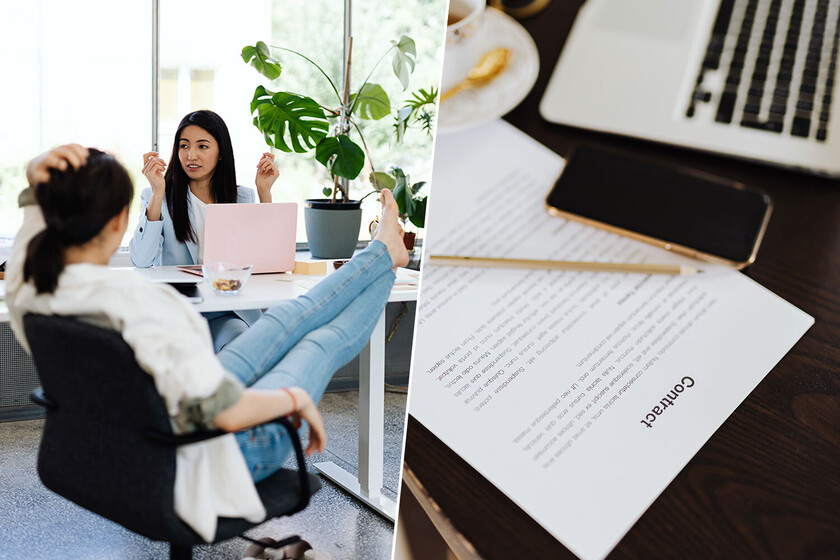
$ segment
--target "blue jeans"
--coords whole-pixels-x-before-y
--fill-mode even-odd
[[[387,302],[395,277],[391,269],[393,264],[384,244],[375,240],[364,250],[301,297],[273,306],[245,332],[238,336],[217,354],[223,366],[247,387],[270,389],[295,386],[304,389],[318,404],[334,372],[347,363],[364,348]],[[236,437],[254,479],[256,483],[280,469],[292,449],[285,429],[275,423],[238,432]]]
[[[215,353],[218,353],[234,339],[248,330],[248,324],[233,312],[214,312],[203,314],[207,321],[211,332],[211,336],[213,340]]]

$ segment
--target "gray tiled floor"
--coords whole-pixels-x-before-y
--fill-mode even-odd
[[[168,549],[165,544],[149,541],[80,508],[45,489],[38,480],[35,465],[42,420],[0,423],[0,559],[20,560],[55,558],[91,559],[127,559],[168,558]],[[272,520],[251,531],[250,536],[281,538],[289,534],[299,534],[314,546],[331,554],[336,559],[390,559],[393,524],[364,506],[324,478],[324,488],[315,495],[306,510],[292,517]],[[326,394],[320,407],[324,415],[328,435],[327,450],[311,461],[332,460],[355,474],[357,463],[357,424],[358,392]],[[386,393],[385,484],[383,493],[395,499],[398,486],[405,408],[405,394]],[[196,559],[234,559],[243,557],[246,543],[238,538],[217,545],[197,547]]]

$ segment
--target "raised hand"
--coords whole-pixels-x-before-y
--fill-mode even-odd
[[[143,160],[144,164],[142,172],[149,182],[153,190],[153,194],[162,197],[165,189],[164,173],[166,168],[166,162],[160,158],[158,152],[149,152],[143,155]]]
[[[89,154],[88,149],[78,144],[65,144],[52,149],[38,156],[30,161],[26,168],[26,177],[29,184],[34,185],[48,181],[50,177],[49,173],[50,169],[55,169],[63,171],[70,167],[77,169],[85,164]]]
[[[257,165],[257,169],[255,181],[260,202],[271,202],[271,188],[276,180],[279,176],[279,171],[274,162],[275,155],[271,153],[263,153]]]
[[[306,392],[302,390],[297,391],[298,397],[298,409],[293,415],[293,420],[296,426],[300,428],[300,419],[306,420],[309,426],[309,441],[305,451],[308,456],[316,451],[323,452],[326,441],[326,434],[322,416],[316,405]]]

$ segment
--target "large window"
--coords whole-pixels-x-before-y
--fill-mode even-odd
[[[160,64],[161,68],[160,153],[166,161],[170,157],[175,129],[181,117],[192,109],[211,108],[222,116],[231,131],[237,165],[237,179],[240,185],[254,186],[255,165],[263,152],[269,151],[260,132],[253,126],[249,106],[255,87],[261,84],[310,96],[322,103],[331,103],[333,93],[327,81],[316,69],[298,56],[274,50],[284,69],[279,79],[271,85],[240,58],[242,47],[260,42],[297,51],[317,62],[340,87],[343,52],[343,2],[339,0],[270,0],[186,2],[179,0],[162,0],[160,7]],[[413,89],[437,86],[441,69],[445,0],[354,0],[351,20],[354,40],[351,85],[358,87],[381,56],[402,33],[411,36],[417,44],[417,64],[409,92],[403,93],[390,69],[390,60],[382,61],[372,78],[398,94],[393,102],[406,100]],[[414,181],[430,179],[432,138],[420,130],[411,130],[402,144],[392,142],[393,119],[385,118],[364,128],[376,170],[386,170],[392,165],[401,165]],[[272,191],[274,201],[302,202],[306,198],[320,197],[323,188],[332,185],[328,172],[315,161],[314,154],[289,154],[277,152],[276,161],[281,174]],[[351,185],[351,195],[356,199],[370,191],[366,171]],[[375,197],[367,198],[364,207],[363,231],[377,212]],[[298,222],[298,241],[306,240],[301,204]]]
[[[140,171],[143,153],[152,148],[152,2],[113,2],[106,0],[41,0],[37,2],[4,2],[0,11],[0,67],[5,83],[0,90],[0,155],[0,262],[4,257],[23,216],[16,207],[16,195],[24,185],[23,167],[28,159],[54,145],[74,141],[112,151],[132,173],[137,193],[148,185]],[[252,122],[249,105],[255,87],[267,81],[240,59],[241,48],[259,41],[300,51],[319,63],[337,82],[341,79],[343,4],[340,0],[159,0],[159,152],[168,162],[177,125],[185,113],[200,108],[211,108],[224,118],[232,134],[239,185],[253,186],[255,165],[267,146]],[[393,40],[406,33],[417,43],[417,65],[409,91],[439,83],[446,0],[354,0],[352,22],[354,39],[352,83],[357,86]],[[400,164],[414,181],[430,179],[432,138],[420,130],[412,130],[402,144],[392,142],[392,119],[386,118],[367,129],[366,136],[377,170]],[[277,154],[281,175],[273,189],[274,201],[301,201],[318,195],[330,182],[327,171],[314,160],[314,154]],[[285,70],[274,86],[306,94],[328,103],[329,86],[320,74],[302,60],[286,54],[279,56]],[[388,93],[400,90],[385,60],[372,79],[389,85]],[[366,172],[351,187],[355,198],[369,191]],[[372,196],[366,202],[365,225],[377,210]],[[135,197],[129,232],[133,230],[139,211]],[[301,211],[298,240],[305,240]]]
[[[4,77],[0,91],[0,244],[0,261],[5,260],[12,239],[23,219],[15,201],[19,192],[25,186],[24,165],[32,157],[53,146],[69,142],[98,147],[114,153],[128,168],[137,184],[142,177],[138,157],[149,144],[151,136],[151,2],[112,2],[108,0],[41,0],[31,2],[13,1],[0,3],[0,74]]]

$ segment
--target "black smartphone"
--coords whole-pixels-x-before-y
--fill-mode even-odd
[[[169,285],[173,287],[181,294],[188,298],[193,303],[202,303],[204,299],[196,283],[186,282],[170,282]]]
[[[620,153],[582,146],[574,151],[546,201],[550,213],[638,239],[689,256],[742,268],[754,261],[771,213],[772,201],[768,194],[760,190],[684,168],[669,167],[629,157]]]

